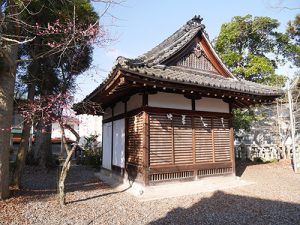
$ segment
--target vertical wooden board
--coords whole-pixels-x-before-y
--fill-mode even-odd
[[[192,136],[193,138],[192,131],[192,121],[191,116],[179,116],[175,115],[177,116],[173,116],[174,138],[174,148],[175,164],[185,164],[189,163],[189,164],[193,163],[193,145]]]
[[[195,145],[196,161],[197,163],[208,162],[213,162],[213,144],[212,131],[212,127],[211,118],[203,117],[196,117],[195,115],[194,119],[195,133]]]
[[[143,167],[144,171],[143,170],[144,176],[144,184],[147,185],[149,184],[149,116],[147,112],[144,112],[143,115],[143,156],[144,160],[143,165],[144,163]]]
[[[216,162],[225,161],[231,161],[231,149],[229,123],[229,119],[225,118],[215,118],[213,119],[214,145],[215,160]]]
[[[235,175],[235,159],[234,144],[234,136],[233,123],[232,118],[230,118],[229,122],[230,128],[229,126],[230,132],[230,143],[231,155],[232,167],[232,171]]]
[[[173,147],[172,139],[173,141],[172,134],[172,120],[171,120],[164,114],[159,115],[155,114],[150,114],[149,117],[149,130],[150,162],[150,166],[161,165],[168,165],[172,164],[172,145]]]
[[[132,163],[138,165],[142,165],[143,161],[143,136],[142,138],[143,132],[143,118],[142,113],[139,113],[139,114],[132,116],[128,118],[128,135],[127,140],[128,138],[127,145],[127,158],[128,156],[127,162]]]
[[[196,149],[196,144],[195,137],[196,139],[195,130],[195,118],[193,117],[191,117],[192,121],[192,146],[193,162],[195,165],[196,161],[196,150],[195,147]]]

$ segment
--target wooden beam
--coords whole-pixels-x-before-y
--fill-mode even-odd
[[[171,122],[172,136],[172,164],[175,165],[175,147],[174,132],[174,125],[173,118]]]
[[[149,185],[149,168],[150,164],[149,159],[149,145],[150,147],[149,140],[149,117],[147,112],[144,112],[143,115],[143,155],[144,161],[143,165],[144,175],[144,183],[145,185]]]
[[[212,145],[213,159],[213,164],[215,161],[215,153],[214,138],[214,122],[212,117],[211,120],[211,127],[212,141]]]
[[[112,129],[111,144],[111,169],[113,165],[113,149],[114,137],[113,139],[114,135],[114,128],[113,124],[114,126],[114,121],[110,121],[112,122]],[[114,116],[114,106],[112,106],[112,119]]]
[[[195,99],[193,99],[195,98],[191,99],[192,106],[192,110],[195,111]]]
[[[232,169],[234,176],[235,174],[235,170],[236,172],[235,165],[235,157],[234,140],[234,135],[233,122],[233,118],[232,116],[229,120],[229,127],[230,143],[231,158],[232,164]],[[232,107],[230,103],[230,113],[232,113]]]
[[[191,165],[176,165],[158,166],[154,166],[150,167],[150,174],[161,173],[175,172],[186,171],[192,171],[204,169],[209,169],[224,168],[228,168],[232,167],[232,162],[227,161],[229,162],[224,162],[208,163],[204,163]]]
[[[196,143],[195,128],[195,124],[194,117],[191,117],[192,127],[192,150],[193,160],[193,164],[197,163],[196,162]]]
[[[142,105],[144,106],[148,106],[148,93],[144,92],[143,94]]]
[[[232,115],[229,113],[208,112],[204,111],[198,111],[186,110],[167,108],[162,108],[146,106],[144,107],[138,108],[130,111],[128,112],[127,113],[128,116],[137,114],[138,112],[145,111],[151,113],[171,113],[175,115],[177,114],[180,115],[202,116],[205,117],[217,117],[230,118]],[[125,117],[125,113],[123,113],[118,115],[107,119],[105,119],[101,122],[106,123],[115,120],[121,119]]]

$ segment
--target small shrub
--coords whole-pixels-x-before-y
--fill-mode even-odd
[[[254,162],[259,163],[264,163],[263,159],[259,157],[257,157],[253,159]]]
[[[100,156],[100,152],[99,151],[87,150],[85,152],[84,150],[84,155],[82,161],[84,165],[88,165],[93,167],[94,168],[100,168],[101,162]]]
[[[82,150],[83,152],[80,157],[77,157],[77,159],[76,163],[90,166],[94,168],[100,168],[100,167],[102,163],[102,149],[97,141],[97,135],[92,135],[88,137],[85,137],[86,142],[84,145]]]
[[[267,164],[268,163],[275,163],[279,161],[277,159],[267,160],[262,159],[264,158],[257,157],[256,159],[255,157],[253,161],[257,163]]]

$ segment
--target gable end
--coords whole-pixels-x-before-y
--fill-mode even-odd
[[[218,72],[205,53],[202,45],[199,41],[198,43],[195,42],[191,52],[190,52],[178,60],[175,64],[175,66],[181,66],[196,69],[198,69],[211,72],[218,73]]]

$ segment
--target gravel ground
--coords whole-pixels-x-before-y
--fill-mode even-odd
[[[237,173],[244,180],[255,182],[255,184],[213,193],[208,193],[144,202],[139,202],[132,196],[124,192],[116,192],[95,178],[93,170],[83,166],[72,166],[67,182],[67,205],[62,208],[57,204],[56,193],[56,171],[47,171],[32,167],[27,167],[24,182],[25,191],[13,191],[13,197],[5,201],[0,201],[0,224],[78,224],[82,225],[95,224],[300,224],[300,174],[294,174],[288,161],[276,163],[255,165],[239,164]]]

